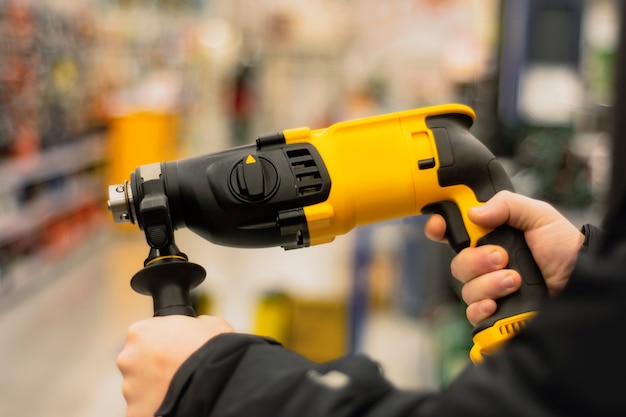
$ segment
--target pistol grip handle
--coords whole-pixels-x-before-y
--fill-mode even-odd
[[[527,245],[522,231],[504,224],[478,240],[478,245],[493,244],[503,247],[509,255],[509,263],[506,268],[515,270],[520,273],[522,280],[520,289],[514,293],[500,299],[496,300],[498,307],[494,315],[477,325],[474,331],[475,334],[486,328],[494,325],[497,321],[523,313],[536,311],[547,296],[547,288],[543,276],[534,259],[530,250]]]
[[[547,296],[547,289],[543,276],[534,259],[530,250],[527,245],[523,232],[508,225],[502,225],[478,239],[476,245],[494,244],[503,247],[509,255],[509,262],[507,267],[520,273],[522,280],[520,289],[514,293],[496,300],[497,306],[496,312],[487,319],[477,324],[473,331],[474,343],[470,356],[475,363],[481,361],[483,355],[495,351],[507,340],[520,330],[539,307],[541,303]],[[437,213],[443,216],[446,221],[446,235],[453,250],[457,252],[470,245],[471,239],[464,225],[459,207],[454,202],[446,201],[432,204],[424,208],[423,213]]]

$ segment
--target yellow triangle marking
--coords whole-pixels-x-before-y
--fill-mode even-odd
[[[253,164],[257,162],[255,158],[252,155],[248,155],[245,162],[247,164]]]

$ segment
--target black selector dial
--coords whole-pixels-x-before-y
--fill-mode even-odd
[[[230,181],[231,189],[236,196],[247,201],[261,201],[271,196],[277,187],[278,181],[277,171],[272,163],[264,158],[250,154],[236,164],[231,174]]]

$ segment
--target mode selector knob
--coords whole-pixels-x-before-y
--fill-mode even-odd
[[[230,184],[235,195],[245,200],[252,201],[261,201],[271,196],[277,187],[278,181],[277,171],[272,163],[264,158],[249,154],[246,158],[238,162],[231,173]]]

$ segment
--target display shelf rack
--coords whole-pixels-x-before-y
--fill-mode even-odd
[[[27,157],[11,158],[0,161],[0,256],[0,304],[5,303],[11,298],[16,297],[26,288],[35,286],[50,278],[45,273],[104,226],[104,171],[106,167],[106,136],[103,131],[83,135],[73,140]]]

